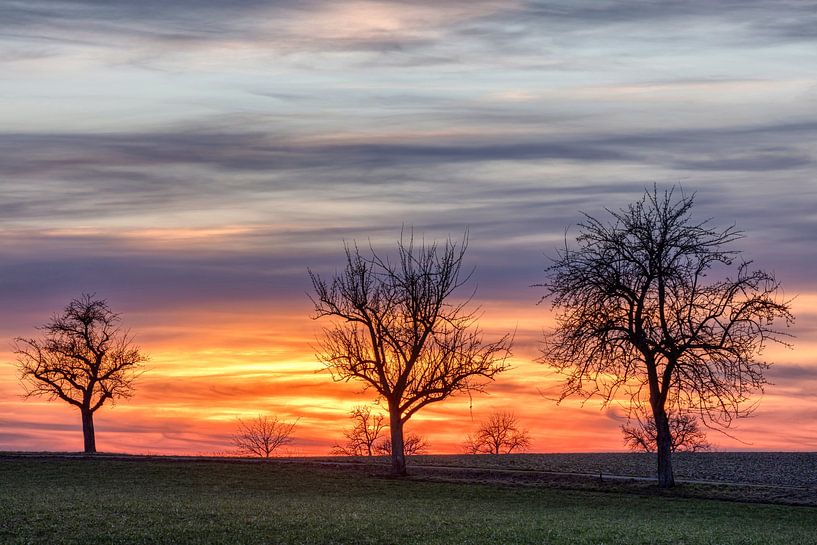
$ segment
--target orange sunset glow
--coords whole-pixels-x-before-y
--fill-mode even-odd
[[[349,425],[348,413],[353,406],[375,402],[373,391],[363,391],[360,382],[336,383],[317,361],[313,346],[321,325],[310,318],[310,304],[305,294],[284,304],[271,300],[239,305],[221,302],[202,308],[191,304],[182,309],[168,309],[158,316],[148,310],[122,310],[125,321],[150,359],[145,374],[138,379],[135,397],[99,411],[96,418],[98,448],[102,451],[165,454],[229,454],[237,419],[268,413],[298,422],[295,443],[286,449],[290,455],[325,455]],[[482,326],[489,337],[514,328],[516,341],[510,369],[488,385],[486,394],[462,395],[429,406],[411,419],[406,429],[425,435],[434,452],[461,453],[464,436],[473,430],[480,419],[496,409],[511,409],[531,434],[533,452],[612,451],[624,450],[618,427],[627,420],[624,400],[602,409],[599,401],[566,400],[556,404],[561,378],[537,361],[540,332],[552,322],[546,306],[535,304],[535,292],[527,302],[482,301]],[[739,423],[729,437],[711,434],[720,449],[798,450],[815,448],[813,419],[801,416],[817,409],[817,403],[796,377],[779,379],[772,368],[770,385],[754,417]],[[5,448],[19,450],[80,450],[78,412],[65,404],[36,398],[23,401],[13,368],[3,366],[1,412],[6,430]],[[771,361],[786,362],[785,369],[808,371],[816,346],[803,339],[795,350],[773,347],[766,354]],[[793,310],[798,317],[806,317],[816,296],[807,294],[797,297]],[[2,354],[6,362],[15,358],[8,350]],[[789,423],[784,431],[778,423]]]
[[[471,282],[454,297],[473,298],[486,339],[514,333],[511,368],[486,385],[486,393],[461,394],[423,408],[405,427],[425,437],[432,453],[461,453],[466,436],[492,411],[512,411],[531,436],[531,453],[626,451],[619,426],[627,422],[627,402],[558,398],[564,379],[539,361],[543,334],[555,320],[540,284],[558,248],[576,236],[576,223],[637,201],[646,188],[675,188],[695,198],[694,217],[722,227],[734,224],[745,234],[735,245],[746,259],[776,275],[796,319],[790,330],[792,349],[771,343],[760,358],[773,363],[751,418],[739,420],[727,432],[707,431],[716,450],[817,451],[817,128],[813,44],[756,21],[750,25],[720,24],[675,12],[635,23],[617,16],[614,9],[526,9],[526,2],[475,1],[434,3],[382,1],[224,4],[206,2],[200,13],[181,1],[141,11],[128,2],[67,2],[63,12],[36,1],[37,23],[15,2],[7,19],[20,27],[0,34],[8,53],[0,57],[5,79],[0,117],[0,451],[79,451],[83,447],[79,411],[58,400],[23,397],[12,341],[29,336],[82,292],[106,299],[149,359],[131,397],[105,406],[95,415],[97,449],[102,452],[232,456],[237,419],[269,414],[296,423],[293,441],[279,455],[326,456],[350,425],[349,412],[358,404],[386,410],[361,382],[335,382],[316,356],[316,340],[328,322],[314,320],[309,270],[328,277],[344,267],[344,242],[389,254],[405,229],[428,241],[470,237],[463,267],[474,272]],[[679,47],[672,37],[689,17],[695,21],[691,47]]]

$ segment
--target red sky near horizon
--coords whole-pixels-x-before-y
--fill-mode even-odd
[[[150,358],[133,398],[99,410],[96,420],[98,450],[108,452],[211,455],[233,453],[230,435],[235,431],[237,418],[251,418],[258,414],[275,415],[288,421],[297,420],[296,441],[281,453],[296,455],[325,455],[349,425],[348,413],[354,405],[374,403],[373,391],[363,392],[361,383],[336,383],[316,360],[312,347],[321,324],[310,319],[306,296],[295,309],[260,303],[242,308],[231,307],[178,310],[158,321],[150,312],[126,312],[123,317]],[[626,421],[626,405],[614,403],[604,409],[598,401],[567,400],[556,404],[561,378],[536,361],[538,336],[549,321],[547,307],[484,301],[482,326],[489,337],[516,328],[516,341],[511,369],[488,385],[486,394],[462,395],[426,407],[411,420],[406,429],[424,435],[434,453],[460,453],[465,436],[494,410],[512,410],[532,436],[531,452],[624,451],[619,426]],[[709,431],[710,440],[721,450],[815,450],[814,420],[808,416],[817,408],[817,402],[803,391],[804,383],[786,373],[809,368],[813,346],[799,344],[795,351],[772,347],[767,354],[771,361],[787,361],[782,373],[769,372],[772,381],[753,418],[741,422],[726,435]],[[21,390],[11,365],[3,366],[0,378],[2,450],[82,450],[78,412],[62,402],[20,398]],[[815,297],[798,297],[794,313],[813,302]],[[3,361],[13,361],[13,354],[4,353]]]
[[[556,406],[559,378],[537,362],[539,338],[552,319],[536,288],[551,255],[586,212],[597,217],[634,201],[652,184],[696,194],[694,216],[722,227],[735,223],[746,235],[736,246],[760,268],[774,272],[794,302],[793,350],[771,346],[764,357],[775,364],[753,416],[725,434],[709,432],[718,449],[817,450],[817,119],[815,107],[817,51],[813,8],[805,4],[598,2],[455,0],[441,3],[386,0],[283,2],[201,2],[195,11],[182,0],[30,1],[3,6],[0,27],[3,98],[0,109],[0,450],[80,450],[79,414],[63,403],[21,398],[10,341],[28,335],[83,291],[107,298],[151,359],[133,397],[97,412],[97,443],[100,451],[205,454],[228,452],[236,418],[265,413],[299,421],[291,454],[326,454],[348,425],[349,409],[375,400],[356,383],[334,383],[316,360],[312,346],[321,324],[310,319],[308,268],[329,276],[343,264],[342,241],[358,240],[388,252],[405,226],[431,240],[471,233],[466,265],[473,266],[487,336],[516,330],[513,367],[488,386],[486,395],[456,397],[424,408],[407,427],[426,436],[433,452],[459,452],[466,434],[493,410],[513,410],[531,434],[533,452],[624,450],[619,427],[626,420],[624,407],[570,399]]]

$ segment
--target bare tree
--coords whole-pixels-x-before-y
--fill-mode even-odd
[[[779,284],[771,273],[750,269],[750,262],[738,261],[734,275],[711,281],[708,273],[726,273],[739,257],[731,245],[743,235],[733,227],[720,230],[692,219],[693,196],[676,198],[674,188],[660,195],[656,188],[623,210],[608,211],[612,218],[608,224],[585,214],[574,249],[566,243],[547,272],[545,298],[551,298],[558,325],[546,338],[542,360],[567,376],[561,399],[573,394],[587,398],[598,395],[606,404],[620,391],[630,397],[633,409],[648,406],[656,423],[659,486],[674,486],[671,458],[671,435],[666,408],[691,409],[709,424],[728,426],[733,419],[747,414],[745,403],[753,392],[762,391],[767,363],[756,359],[769,341],[784,343],[785,333],[773,328],[773,322],[781,318],[787,327],[793,319],[789,302],[778,299]]]
[[[373,456],[375,444],[385,426],[383,414],[373,413],[370,407],[362,406],[356,406],[350,413],[353,423],[352,428],[344,433],[346,443],[334,445],[331,452],[336,455],[347,456]]]
[[[424,453],[428,451],[429,446],[424,437],[413,433],[409,433],[405,436],[404,443],[404,454],[406,457]],[[375,447],[375,451],[378,455],[391,457],[392,453],[392,443],[390,439],[385,438],[376,443]]]
[[[709,451],[712,447],[706,439],[706,433],[702,430],[698,420],[695,416],[684,413],[668,415],[671,439],[671,452],[692,452]],[[654,418],[649,416],[644,419],[636,418],[635,422],[631,421],[621,427],[624,438],[625,445],[634,451],[657,452],[657,430]]]
[[[276,417],[270,417],[263,415],[259,415],[254,419],[247,421],[237,419],[238,432],[233,437],[233,442],[240,454],[250,455],[269,459],[278,448],[293,442],[292,433],[297,422],[288,423],[280,420]]]
[[[120,317],[111,310],[106,300],[97,298],[90,294],[82,294],[79,298],[72,300],[61,314],[53,316],[49,322],[38,328],[44,333],[40,339],[17,337],[14,346],[20,379],[26,390],[26,396],[42,396],[52,399],[61,399],[80,410],[84,441],[84,453],[96,453],[93,415],[109,400],[112,404],[118,399],[131,397],[138,369],[147,359],[133,343],[129,332],[120,328]]]
[[[318,356],[337,381],[359,380],[385,400],[388,408],[393,474],[405,474],[403,425],[418,411],[430,403],[438,402],[459,391],[482,391],[487,380],[506,369],[511,340],[508,334],[493,342],[485,342],[476,322],[476,311],[467,309],[469,301],[451,302],[452,295],[469,280],[470,275],[461,275],[461,268],[467,242],[458,243],[450,239],[443,245],[421,243],[416,246],[412,236],[398,241],[396,260],[383,258],[372,249],[364,256],[356,245],[346,247],[346,269],[328,282],[310,271],[315,293],[313,300],[316,318],[335,318],[333,325],[323,330]]]
[[[509,454],[515,451],[521,451],[527,449],[530,445],[530,438],[527,430],[521,428],[518,421],[513,412],[509,411],[498,411],[491,414],[488,419],[482,422],[474,435],[467,435],[464,451],[468,454]]]

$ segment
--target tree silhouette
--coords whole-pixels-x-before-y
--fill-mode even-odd
[[[373,456],[375,452],[375,444],[385,426],[383,414],[373,413],[370,407],[363,406],[356,406],[350,413],[353,422],[352,429],[343,433],[347,441],[343,444],[337,444],[332,447],[332,454],[344,456]]]
[[[545,297],[551,299],[557,322],[555,330],[546,336],[542,360],[568,376],[560,399],[574,394],[587,398],[598,394],[606,404],[620,391],[629,397],[634,408],[649,405],[656,427],[659,486],[674,486],[671,458],[671,436],[666,407],[692,410],[713,424],[727,426],[736,418],[748,414],[744,404],[753,392],[762,391],[767,363],[756,359],[768,342],[783,342],[785,334],[773,327],[775,319],[783,319],[787,327],[793,319],[788,302],[778,299],[779,284],[771,273],[750,269],[750,262],[739,261],[731,277],[726,275],[740,254],[730,246],[743,235],[733,227],[719,230],[691,218],[694,197],[676,196],[674,188],[659,195],[656,187],[625,209],[610,212],[609,224],[586,215],[572,249],[566,240],[553,265],[546,270]],[[724,274],[723,280],[711,280],[709,273]]]
[[[671,452],[697,452],[711,450],[711,445],[707,442],[705,433],[701,428],[697,418],[692,415],[683,413],[679,414],[668,414],[668,420],[671,438]],[[621,427],[624,438],[625,445],[634,451],[657,452],[657,430],[654,418],[649,416],[644,419],[636,418],[635,422],[631,421]]]
[[[404,443],[404,454],[406,457],[424,453],[428,450],[429,446],[424,437],[414,433],[409,433],[405,436]],[[378,455],[390,457],[392,454],[392,441],[388,438],[384,438],[375,444],[375,451]]]
[[[465,444],[465,453],[470,454],[509,454],[513,452],[524,450],[530,446],[530,439],[527,430],[520,428],[518,421],[512,411],[499,411],[491,414],[488,419],[482,422],[474,435],[468,435]]]
[[[476,311],[467,309],[469,301],[451,302],[453,294],[469,280],[470,275],[461,275],[461,268],[467,242],[458,243],[450,239],[441,247],[435,243],[415,245],[413,236],[399,239],[395,261],[383,258],[372,249],[364,256],[356,245],[346,247],[346,269],[328,282],[310,271],[315,294],[313,298],[316,319],[326,317],[335,318],[333,325],[323,330],[318,356],[337,381],[359,380],[385,400],[388,410],[393,474],[405,474],[403,425],[418,411],[430,403],[441,401],[456,392],[482,390],[485,383],[477,379],[490,379],[507,368],[506,360],[510,347],[510,337],[506,335],[496,341],[485,343],[476,323]]]
[[[247,421],[237,419],[238,432],[233,437],[233,442],[239,453],[269,459],[278,448],[293,442],[292,433],[297,422],[288,423],[280,420],[276,417],[270,417],[263,415],[259,415],[254,419]]]
[[[52,399],[60,399],[79,409],[81,415],[85,453],[96,453],[93,415],[108,401],[114,403],[117,399],[130,397],[133,392],[133,384],[141,364],[147,359],[133,343],[130,334],[119,327],[120,317],[111,310],[106,300],[97,298],[90,294],[84,294],[70,302],[61,314],[52,316],[51,321],[39,328],[44,333],[41,339],[17,337],[14,343],[14,351],[17,356],[20,379],[26,390],[26,396],[42,396]]]

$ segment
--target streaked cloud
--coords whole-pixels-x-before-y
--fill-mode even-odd
[[[100,444],[109,449],[207,453],[226,448],[235,417],[268,411],[299,419],[299,452],[322,453],[339,437],[351,405],[371,400],[354,385],[334,384],[314,360],[311,345],[319,325],[309,319],[307,267],[328,275],[342,263],[341,241],[359,240],[387,250],[404,225],[430,238],[471,233],[469,254],[489,335],[516,330],[515,368],[490,388],[489,395],[431,406],[411,422],[437,449],[456,451],[464,434],[492,409],[515,408],[541,450],[620,450],[621,409],[550,401],[559,380],[536,363],[538,339],[551,318],[535,287],[550,256],[584,212],[595,215],[631,202],[647,187],[677,184],[696,195],[698,216],[745,230],[740,246],[758,266],[775,271],[796,304],[795,351],[770,351],[772,381],[755,418],[742,424],[736,435],[756,448],[790,448],[777,422],[797,421],[798,448],[814,448],[814,425],[796,415],[814,412],[817,316],[813,311],[817,196],[817,77],[817,15],[811,2],[517,1],[239,1],[11,0],[0,5],[0,65],[4,70],[0,139],[0,336],[28,334],[81,290],[110,298],[153,359],[135,398],[99,416]],[[20,399],[12,365],[0,367],[0,448],[78,448],[71,408]],[[746,447],[725,437],[713,439],[726,448]],[[6,348],[1,361],[14,361]]]

